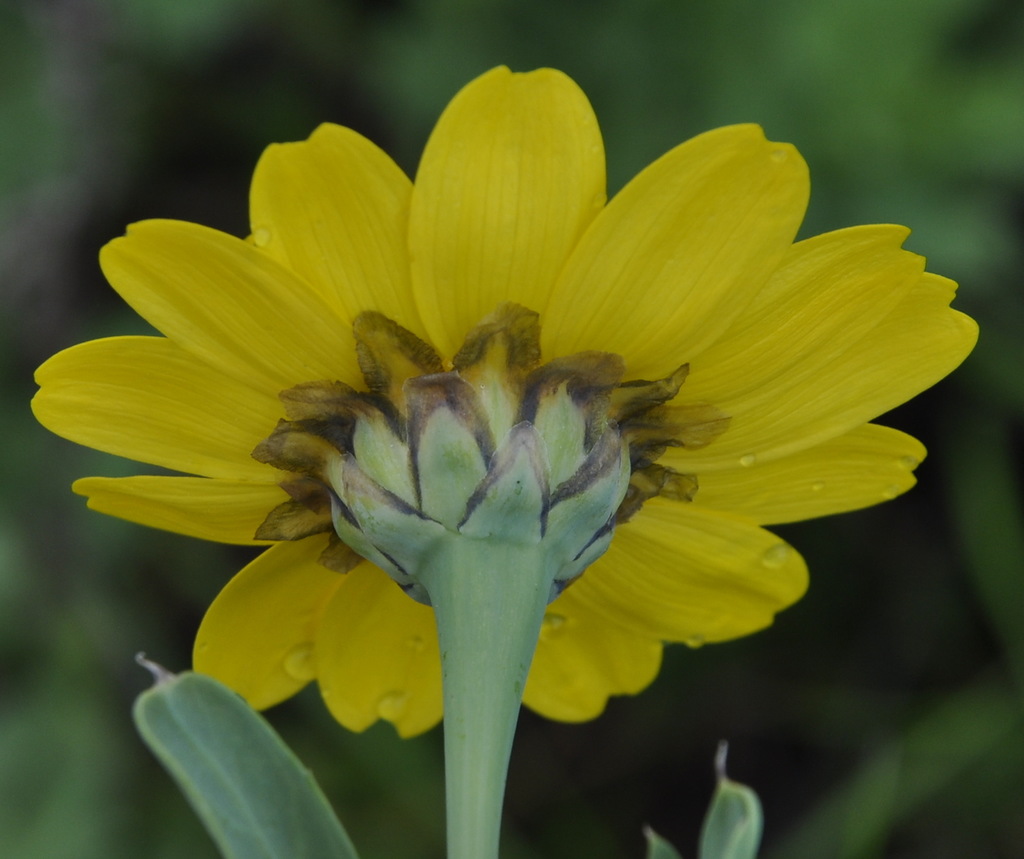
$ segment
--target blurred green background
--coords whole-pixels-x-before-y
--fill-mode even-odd
[[[605,133],[612,191],[667,148],[704,129],[738,121],[759,121],[771,138],[796,143],[810,164],[815,189],[804,235],[858,223],[896,222],[915,229],[908,246],[962,285],[958,306],[980,319],[980,347],[958,374],[882,421],[920,436],[931,450],[915,492],[881,508],[778,530],[804,552],[813,571],[811,592],[764,634],[700,650],[670,648],[658,682],[640,697],[614,700],[602,718],[578,727],[522,718],[509,784],[506,857],[640,857],[646,822],[691,856],[712,783],[711,760],[719,738],[731,740],[731,775],[757,788],[766,807],[766,859],[1024,856],[1024,533],[1019,446],[1024,397],[1024,6],[1015,0],[719,0],[715,2],[544,0],[0,0],[0,496],[0,855],[15,857],[214,857],[208,838],[132,731],[128,708],[149,677],[131,661],[139,649],[173,669],[186,668],[192,636],[206,604],[249,554],[92,515],[68,487],[77,475],[133,473],[134,465],[62,442],[35,425],[28,410],[34,367],[59,348],[93,337],[144,330],[99,275],[96,250],[132,221],[149,217],[185,218],[244,235],[249,172],[266,143],[304,138],[322,120],[344,123],[372,137],[411,172],[434,119],[461,84],[493,65],[562,67],[589,93]],[[443,855],[441,732],[402,742],[386,724],[354,736],[331,723],[312,688],[269,716],[322,782],[366,859],[434,859]]]

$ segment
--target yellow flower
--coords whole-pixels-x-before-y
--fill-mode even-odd
[[[251,235],[247,241],[183,221],[144,221],[103,249],[101,265],[113,288],[164,336],[115,337],[70,347],[39,368],[35,414],[48,428],[79,443],[191,476],[91,477],[74,484],[94,509],[137,522],[227,544],[272,545],[228,584],[210,608],[198,636],[194,662],[262,708],[284,700],[315,678],[334,717],[357,731],[384,717],[406,736],[428,729],[441,718],[440,665],[432,610],[405,595],[377,565],[353,559],[330,528],[331,519],[365,555],[378,549],[358,542],[366,521],[346,520],[339,463],[359,462],[395,503],[433,527],[419,488],[351,449],[363,406],[403,445],[410,430],[403,381],[418,374],[467,377],[491,419],[533,383],[488,376],[494,360],[465,359],[464,341],[498,329],[506,344],[540,347],[522,363],[522,376],[600,353],[619,368],[596,394],[597,425],[621,434],[632,471],[609,549],[550,605],[524,694],[525,704],[551,718],[573,721],[596,717],[610,695],[636,693],[654,680],[664,642],[711,643],[755,632],[804,593],[807,571],[798,553],[762,527],[881,503],[907,490],[925,451],[916,439],[868,421],[935,383],[963,361],[977,337],[974,321],[948,307],[956,285],[924,270],[924,259],[900,248],[908,230],[895,226],[857,226],[793,243],[808,197],[807,169],[794,147],[768,141],[756,125],[722,127],[683,143],[646,168],[606,205],[602,140],[591,107],[574,82],[552,69],[517,75],[499,67],[467,85],[445,110],[427,145],[414,184],[379,148],[347,128],[324,124],[304,143],[270,146],[256,168],[251,195]],[[321,419],[351,428],[346,442],[303,432]],[[378,438],[373,455],[409,457]],[[515,333],[515,319],[535,320],[528,336]],[[434,504],[447,504],[444,486],[434,485]],[[310,395],[327,417],[307,410]],[[548,460],[561,455],[548,437]]]

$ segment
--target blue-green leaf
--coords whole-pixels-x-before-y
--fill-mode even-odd
[[[268,724],[236,694],[208,676],[190,673],[175,675],[154,670],[159,682],[137,698],[132,716],[143,739],[178,784],[226,859],[358,859],[354,848],[315,781]]]
[[[671,844],[656,834],[653,830],[645,827],[644,834],[648,843],[647,859],[681,859],[680,855]]]
[[[750,788],[728,779],[725,775],[725,744],[720,747],[716,763],[718,770],[718,784],[702,827],[699,859],[755,859],[760,844],[763,822],[761,806],[757,796]]]

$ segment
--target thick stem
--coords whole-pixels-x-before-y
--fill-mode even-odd
[[[448,859],[497,859],[502,807],[509,758],[524,687],[549,596],[553,576],[537,547],[462,538],[446,541],[427,561],[419,574],[435,608],[443,670],[448,849]]]

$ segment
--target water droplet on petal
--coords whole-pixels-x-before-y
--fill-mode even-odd
[[[566,622],[566,618],[562,615],[550,612],[544,615],[543,622],[546,627],[550,629],[556,629],[562,626]]]
[[[894,499],[901,494],[901,487],[897,485],[890,485],[883,490],[882,495],[884,499],[889,500]]]
[[[817,481],[811,484],[811,491],[817,493],[823,491],[826,485],[824,481]]]
[[[547,639],[553,634],[557,633],[566,623],[566,618],[562,615],[556,613],[548,612],[543,619],[540,634],[542,638]]]
[[[698,648],[704,645],[706,642],[705,636],[701,634],[696,634],[685,639],[684,643],[689,647],[694,648]]]
[[[789,156],[788,150],[784,148],[777,148],[770,153],[770,157],[777,162],[783,162],[787,160]]]
[[[766,567],[772,569],[777,569],[784,565],[788,559],[792,551],[790,547],[783,543],[777,543],[765,551],[761,558],[761,563]]]
[[[252,232],[252,241],[255,246],[260,247],[266,247],[270,242],[271,238],[271,234],[269,230],[265,228],[258,228]]]
[[[900,458],[898,461],[900,466],[909,471],[913,470],[920,464],[920,460],[917,458],[909,455]]]
[[[424,639],[418,635],[414,635],[407,638],[404,643],[408,649],[414,652],[422,652],[425,648],[426,645]]]
[[[389,691],[381,696],[378,700],[377,705],[377,712],[380,717],[390,721],[395,721],[400,718],[406,708],[408,701],[408,693],[397,691]]]
[[[744,455],[739,458],[739,464],[744,467],[750,467],[754,465],[757,458],[755,453],[749,453]]]
[[[313,679],[316,675],[312,644],[304,643],[294,647],[285,655],[283,666],[286,673],[293,678],[300,681],[308,681]]]

